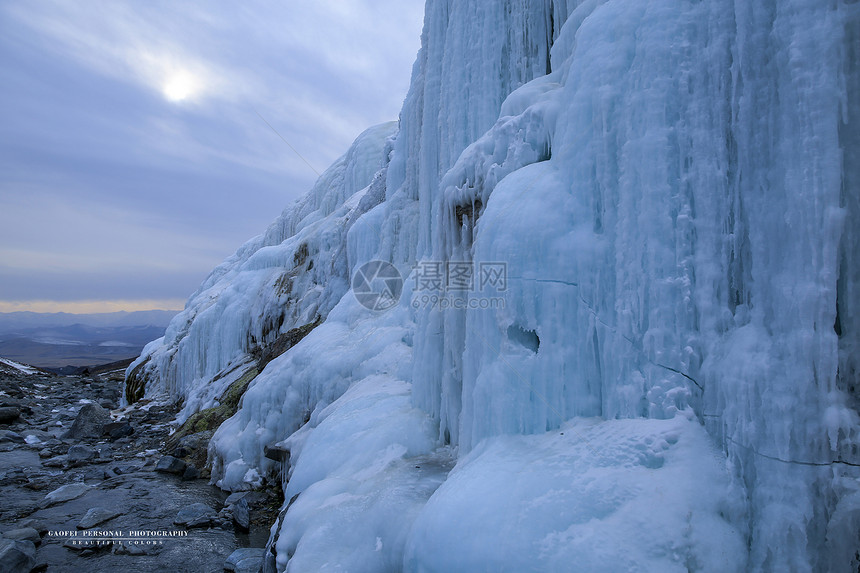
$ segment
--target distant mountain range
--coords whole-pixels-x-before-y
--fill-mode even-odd
[[[146,343],[162,336],[166,326],[177,311],[152,310],[148,311],[87,314],[16,312],[12,313],[0,313],[0,356],[42,368],[60,370],[66,367],[77,367],[98,365],[135,357],[139,354]]]

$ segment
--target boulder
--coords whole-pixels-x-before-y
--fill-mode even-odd
[[[47,494],[42,503],[47,506],[65,502],[79,497],[88,491],[92,487],[83,483],[72,483],[60,487]]]
[[[111,422],[109,412],[97,404],[93,403],[86,403],[81,408],[77,414],[71,427],[63,436],[64,438],[79,439],[100,437],[103,432],[104,426]]]
[[[0,430],[0,443],[6,442],[17,443],[25,443],[25,438],[16,432],[9,430]]]
[[[236,492],[230,494],[226,499],[224,503],[227,506],[232,505],[236,503],[241,499],[249,495],[250,492],[246,491],[242,491]]]
[[[188,465],[185,469],[182,475],[182,480],[189,480],[198,479],[200,476],[200,471],[196,467],[192,465]]]
[[[13,422],[18,419],[21,413],[20,409],[16,407],[12,406],[4,406],[0,408],[0,424],[9,424]]]
[[[104,425],[103,430],[104,434],[108,436],[112,440],[117,440],[129,436],[134,433],[134,428],[127,422],[110,422]]]
[[[194,503],[180,510],[174,520],[174,524],[187,527],[187,528],[206,527],[210,525],[213,521],[217,519],[217,514],[214,509],[207,505],[202,503]]]
[[[38,531],[31,527],[22,527],[17,529],[11,530],[4,533],[3,538],[22,541],[28,541],[37,546],[41,541],[41,537]]]
[[[223,570],[235,573],[257,573],[260,571],[262,562],[267,550],[262,548],[241,548],[233,551],[225,562]]]
[[[93,507],[87,511],[87,512],[76,526],[79,529],[89,529],[116,517],[123,514],[121,511],[112,510],[99,507]]]
[[[186,463],[182,460],[165,454],[158,462],[155,468],[155,471],[165,473],[179,474],[180,475],[184,473],[186,469]]]
[[[0,541],[0,569],[5,573],[29,573],[35,562],[36,550],[35,546],[33,542],[2,538]]]
[[[97,456],[98,452],[94,449],[84,445],[74,445],[69,448],[67,455],[67,458],[69,465],[74,466],[80,465],[92,461]]]
[[[246,531],[249,530],[250,524],[250,511],[246,497],[243,497],[231,506],[232,514],[234,523],[242,529]]]

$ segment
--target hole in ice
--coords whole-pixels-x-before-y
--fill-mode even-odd
[[[507,334],[510,341],[515,342],[537,354],[540,344],[540,340],[535,330],[526,330],[517,325],[512,325],[508,327]]]
[[[468,203],[460,205],[455,205],[454,210],[455,218],[458,224],[467,224],[473,227],[475,223],[480,215],[483,206],[482,202],[479,198],[475,198],[474,200]]]

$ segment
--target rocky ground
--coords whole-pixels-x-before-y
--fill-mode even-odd
[[[122,371],[106,372],[89,377],[26,373],[0,364],[0,571],[99,572],[183,572],[258,571],[268,529],[281,502],[277,489],[228,495],[207,483],[206,450],[211,430],[172,441],[169,435],[176,408],[169,404],[143,401],[127,409],[118,409]]]

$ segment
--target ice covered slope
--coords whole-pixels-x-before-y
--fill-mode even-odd
[[[287,502],[270,541],[273,566],[291,571],[639,570],[644,571],[856,571],[860,562],[860,456],[858,446],[860,155],[860,3],[832,0],[649,0],[519,1],[511,0],[428,0],[422,44],[395,140],[366,167],[363,185],[380,165],[364,206],[324,180],[307,196],[318,225],[303,227],[292,214],[270,234],[274,253],[269,282],[249,282],[256,266],[229,260],[188,304],[181,341],[147,348],[149,385],[203,402],[218,394],[218,373],[249,354],[243,333],[254,332],[260,299],[294,319],[279,330],[325,318],[303,341],[270,362],[251,384],[236,415],[222,425],[210,444],[214,476],[223,488],[237,489],[282,472]],[[398,306],[383,313],[364,309],[351,294],[346,280],[364,261],[389,260],[408,278]],[[503,264],[506,279],[453,292],[427,282],[429,271],[450,264]],[[342,248],[342,264],[311,279],[291,262],[301,242]],[[273,297],[275,273],[295,272],[291,298]],[[264,447],[278,443],[292,453],[282,468],[263,457]],[[206,315],[207,288],[220,293],[217,320]]]
[[[290,207],[261,235],[249,241],[213,271],[187,303],[185,309],[170,322],[164,337],[149,344],[138,360],[129,367],[125,395],[126,400],[166,393],[185,402],[182,418],[211,405],[235,378],[253,369],[262,368],[293,331],[308,328],[322,320],[347,290],[349,281],[345,248],[346,233],[359,215],[383,200],[383,182],[390,138],[396,130],[396,123],[392,122],[366,130],[355,142],[347,153],[326,170],[309,193]]]

